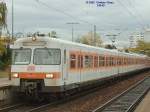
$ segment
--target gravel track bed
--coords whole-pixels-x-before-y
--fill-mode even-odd
[[[95,108],[100,106],[105,103],[112,98],[124,91],[128,88],[131,87],[131,86],[144,78],[149,75],[150,77],[150,72],[146,73],[143,73],[142,75],[142,73],[126,80],[119,82],[116,83],[108,87],[104,88],[101,89],[97,91],[82,97],[76,99],[65,103],[64,104],[60,104],[49,108],[46,110],[41,112],[90,112],[95,109]]]

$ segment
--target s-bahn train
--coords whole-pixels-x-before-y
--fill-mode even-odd
[[[11,73],[14,91],[26,94],[43,94],[60,93],[65,91],[72,90],[91,84],[108,77],[114,77],[121,74],[134,71],[143,69],[149,67],[150,62],[150,58],[144,55],[133,54],[122,52],[115,50],[110,50],[106,49],[82,44],[48,37],[29,37],[27,38],[21,38],[15,41],[12,47],[12,60]]]

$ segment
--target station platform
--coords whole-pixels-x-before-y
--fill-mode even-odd
[[[11,80],[10,80],[7,78],[0,78],[0,87],[9,86],[12,84]]]
[[[135,110],[134,112],[150,112],[150,90],[145,97],[138,106]]]

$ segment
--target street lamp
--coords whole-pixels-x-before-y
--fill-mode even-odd
[[[72,43],[74,40],[74,29],[73,25],[77,24],[78,24],[80,23],[70,22],[69,23],[65,23],[71,25],[72,25]]]

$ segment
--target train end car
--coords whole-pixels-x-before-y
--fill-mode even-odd
[[[12,47],[12,58],[11,73],[13,85],[13,90],[16,92],[21,93],[25,95],[31,96],[35,96],[52,95],[57,95],[57,93],[61,93],[85,86],[90,85],[103,79],[109,77],[115,77],[119,74],[126,73],[146,68],[148,68],[150,63],[150,59],[143,55],[133,54],[120,52],[86,45],[57,39],[46,37],[30,37],[26,38],[21,38],[15,41]]]

